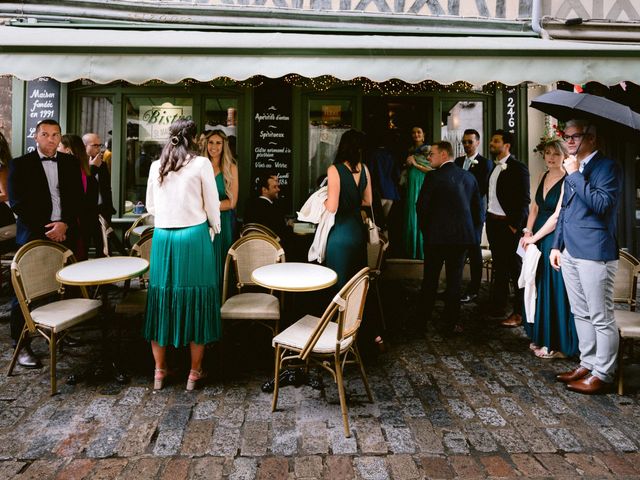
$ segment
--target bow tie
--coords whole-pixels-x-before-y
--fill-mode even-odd
[[[57,162],[57,158],[55,156],[53,157],[48,157],[44,156],[46,157],[41,157],[41,161],[48,161]]]

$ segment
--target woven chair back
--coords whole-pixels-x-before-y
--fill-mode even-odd
[[[61,285],[56,279],[56,273],[68,263],[73,260],[73,253],[65,247],[57,243],[38,240],[29,243],[20,248],[16,254],[12,266],[14,288],[21,289],[26,301],[30,302],[38,298],[52,294],[60,291]]]
[[[243,226],[240,233],[240,236],[243,237],[248,235],[261,234],[269,236],[273,238],[279,242],[280,240],[279,236],[272,230],[266,226],[258,223],[248,223]]]
[[[339,315],[338,342],[357,333],[361,323],[369,284],[369,268],[364,268],[353,277],[347,284],[343,290],[343,294],[337,294],[344,299],[344,307],[339,307]]]
[[[621,250],[618,264],[618,268],[614,280],[614,302],[621,303],[625,303],[629,305],[631,310],[634,311],[636,305],[637,285],[638,273],[640,269],[640,261],[632,255],[625,251]]]
[[[228,256],[232,261],[235,267],[235,271],[238,288],[249,285],[255,285],[251,278],[252,272],[259,267],[276,263],[283,262],[285,259],[284,251],[278,242],[270,236],[262,234],[253,234],[239,238],[229,249]]]
[[[133,245],[131,249],[130,255],[142,258],[150,262],[151,255],[152,241],[154,228],[152,226],[150,229],[146,230],[136,244]],[[147,270],[140,278],[144,279],[145,281],[149,279],[149,270]]]

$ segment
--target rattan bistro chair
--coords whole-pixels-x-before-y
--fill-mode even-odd
[[[386,325],[379,283],[385,252],[389,246],[389,242],[384,235],[380,234],[380,240],[378,244],[373,244],[367,243],[367,251],[370,281],[370,289],[375,291],[377,304],[383,329],[386,330]]]
[[[620,342],[618,354],[618,368],[617,372],[618,382],[618,394],[623,396],[624,390],[624,355],[626,351],[631,352],[634,340],[640,339],[640,313],[636,312],[636,303],[638,275],[640,270],[640,261],[630,254],[625,251],[621,250],[618,265],[618,269],[614,281],[614,302],[618,303],[622,303],[628,306],[629,310],[614,309],[614,315],[620,338]]]
[[[68,264],[75,262],[75,258],[70,250],[58,243],[40,240],[36,240],[28,243],[18,250],[11,265],[13,287],[25,320],[25,324],[7,372],[8,376],[12,374],[20,350],[28,337],[41,334],[49,344],[50,358],[51,394],[56,394],[56,359],[57,345],[63,338],[69,328],[98,315],[101,304],[99,300],[89,299],[85,287],[79,287],[83,298],[66,299],[55,301],[33,308],[33,303],[57,293],[63,294],[64,288],[56,279],[56,272]]]
[[[147,292],[149,273],[149,269],[138,279],[140,288],[136,289],[131,289],[131,280],[125,281],[125,292],[122,300],[115,305],[115,313],[122,315],[139,315],[144,313],[146,308]],[[152,227],[143,232],[139,241],[131,247],[130,256],[139,257],[150,261],[153,234],[154,228]]]
[[[279,375],[291,363],[315,364],[330,372],[337,384],[339,395],[345,436],[350,437],[351,433],[349,427],[343,376],[343,368],[348,363],[358,364],[368,398],[372,403],[373,399],[357,346],[357,335],[361,322],[369,284],[369,268],[365,267],[349,280],[333,299],[321,318],[310,315],[305,316],[276,336],[271,343],[275,349],[275,375],[272,411],[276,411],[279,388]]]
[[[268,227],[262,224],[258,223],[246,223],[242,228],[240,232],[240,236],[243,237],[247,235],[257,234],[261,234],[269,236],[276,240],[278,242],[282,241],[277,234],[272,230]]]
[[[132,237],[135,239],[139,239],[144,232],[150,227],[154,226],[155,219],[154,215],[148,213],[143,214],[134,221],[129,229],[125,232],[124,237],[125,248],[131,248]]]
[[[239,238],[229,249],[225,262],[221,314],[221,320],[226,321],[252,321],[265,326],[275,335],[279,330],[281,300],[272,293],[242,291],[247,287],[257,286],[253,281],[251,277],[252,272],[259,267],[285,261],[284,251],[278,242],[270,236],[256,233]],[[235,277],[237,294],[230,296],[230,283]]]

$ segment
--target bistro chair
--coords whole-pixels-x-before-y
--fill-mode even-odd
[[[618,269],[614,281],[614,302],[624,304],[628,306],[629,310],[614,309],[614,315],[620,338],[620,342],[618,354],[618,368],[617,372],[618,382],[618,395],[624,395],[624,373],[623,368],[625,351],[632,355],[633,341],[640,338],[640,313],[636,312],[637,281],[640,268],[640,261],[626,251],[620,250],[619,255]]]
[[[491,283],[493,279],[492,256],[488,239],[486,231],[486,225],[483,225],[480,244],[481,248],[482,260],[482,266],[485,272],[486,276],[487,282]]]
[[[57,347],[70,328],[99,314],[101,301],[88,298],[87,289],[79,286],[82,298],[63,299],[44,304],[40,301],[57,293],[62,295],[65,289],[56,279],[56,273],[66,265],[75,262],[75,258],[70,250],[58,243],[41,240],[36,240],[26,244],[17,251],[11,266],[12,282],[25,322],[23,329],[7,372],[7,377],[12,374],[20,350],[28,338],[37,334],[42,335],[49,344],[50,358],[51,395],[56,394],[56,359]],[[34,308],[34,304],[41,305]]]
[[[139,278],[139,289],[131,289],[131,280],[125,281],[124,295],[122,300],[116,304],[115,309],[116,314],[125,315],[140,315],[144,313],[146,308],[148,280],[149,280],[149,269]],[[152,227],[143,232],[141,237],[138,242],[131,247],[130,256],[139,257],[150,261],[153,234],[154,228]]]
[[[378,244],[372,244],[367,241],[367,251],[370,282],[370,289],[375,291],[376,299],[382,326],[385,331],[386,329],[386,325],[382,300],[379,286],[381,271],[384,259],[385,253],[389,245],[389,242],[384,235],[380,234],[380,240]]]
[[[275,349],[274,391],[271,411],[276,411],[279,389],[279,379],[281,372],[291,364],[304,364],[308,368],[310,363],[320,366],[331,373],[338,387],[345,437],[350,437],[351,433],[349,427],[343,376],[343,369],[346,364],[358,364],[369,401],[373,402],[372,396],[357,345],[357,335],[361,322],[369,284],[370,275],[369,268],[365,267],[349,280],[333,299],[321,317],[306,315],[274,338],[272,344]]]
[[[221,314],[222,321],[253,321],[266,327],[275,335],[279,332],[280,310],[280,301],[270,290],[269,293],[243,291],[248,287],[257,287],[251,276],[252,272],[259,267],[285,261],[284,251],[278,242],[273,238],[263,234],[257,233],[241,237],[230,247],[225,260]],[[230,296],[230,284],[234,278],[237,294]]]
[[[102,242],[102,252],[103,256],[107,257],[111,256],[110,242],[113,238],[115,234],[114,230],[109,224],[103,216],[99,214],[98,217],[100,227]]]
[[[150,227],[154,226],[155,216],[149,213],[143,214],[134,221],[129,229],[125,232],[124,237],[125,248],[131,249],[131,243],[132,239],[139,239],[144,231]]]
[[[261,234],[266,235],[273,238],[278,242],[282,241],[277,234],[272,230],[268,227],[262,224],[258,223],[246,223],[242,228],[240,232],[240,237],[253,234]]]

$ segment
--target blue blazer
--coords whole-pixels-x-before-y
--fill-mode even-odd
[[[616,232],[617,226],[617,208],[621,194],[621,171],[619,165],[614,161],[597,152],[585,167],[583,173],[576,171],[565,178],[563,201],[555,232],[553,247],[560,250],[566,248],[570,255],[576,258],[598,261],[610,261],[619,258]]]
[[[471,245],[478,244],[480,240],[477,235],[477,229],[481,226],[480,211],[480,196],[477,181],[472,174],[456,166],[453,162],[449,162],[437,169],[426,173],[423,185],[416,204],[418,220],[424,239],[425,245]]]
[[[475,159],[479,163],[471,165],[468,171],[475,176],[479,188],[480,196],[483,197],[487,195],[488,189],[489,178],[494,166],[493,161],[478,154]],[[462,168],[464,167],[464,162],[467,156],[461,156],[454,160],[455,164]]]
[[[51,196],[46,175],[37,150],[10,161],[8,179],[10,205],[17,217],[16,243],[20,246],[37,239],[46,239],[45,232],[45,225],[50,223],[52,208]],[[68,225],[66,244],[73,245],[72,237],[77,233],[78,218],[82,201],[83,191],[79,161],[74,156],[59,152],[57,156],[58,176],[62,221]]]

